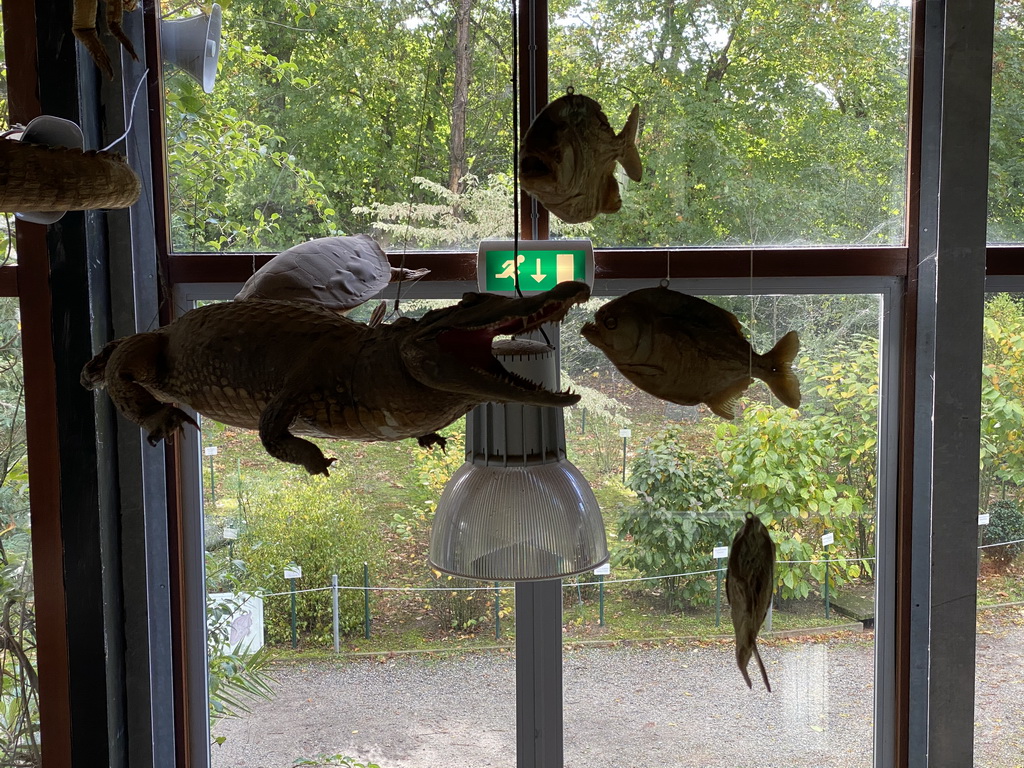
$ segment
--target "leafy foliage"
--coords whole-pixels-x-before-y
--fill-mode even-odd
[[[1000,500],[992,503],[989,508],[990,520],[984,535],[986,544],[1010,542],[1003,546],[985,548],[986,556],[997,564],[1002,570],[1006,570],[1024,550],[1024,515],[1018,503],[1011,500]]]
[[[263,591],[270,585],[280,585],[280,592],[288,591],[289,586],[283,575],[284,566],[294,563],[302,567],[302,577],[296,585],[296,589],[329,587],[332,574],[337,574],[340,585],[356,586],[362,583],[364,562],[373,563],[379,555],[379,545],[356,500],[336,485],[317,478],[307,478],[251,496],[246,503],[244,513],[246,524],[235,546],[236,556],[245,563],[246,572],[238,581],[244,591]],[[305,592],[296,595],[298,629],[301,635],[319,641],[332,636],[331,601],[321,592]],[[265,622],[268,643],[284,643],[291,634],[289,594],[265,597]],[[339,630],[346,633],[361,625],[363,614],[363,596],[359,590],[339,590]]]
[[[987,304],[984,325],[985,336],[983,366],[981,432],[981,500],[984,507],[996,483],[1009,483],[1018,487],[1024,484],[1024,447],[1020,438],[1024,433],[1024,307],[1019,299],[1009,294],[996,294]]]
[[[729,506],[729,480],[720,461],[680,447],[681,427],[670,426],[653,437],[634,461],[627,485],[638,494],[639,505],[621,509],[617,523],[619,538],[631,544],[616,550],[615,561],[617,565],[634,569],[647,576],[673,576],[665,581],[669,603],[674,606],[707,604],[713,597],[713,581],[705,575],[678,577],[673,575],[711,570],[718,566],[712,558],[713,547],[728,543],[742,514]]]

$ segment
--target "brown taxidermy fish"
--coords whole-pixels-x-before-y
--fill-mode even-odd
[[[594,322],[583,326],[581,334],[601,350],[624,375],[639,388],[659,398],[682,405],[704,403],[717,415],[726,419],[734,419],[738,399],[756,378],[765,381],[776,397],[789,407],[798,408],[801,398],[798,380],[790,368],[799,348],[799,340],[795,330],[785,334],[765,356],[754,352],[735,315],[702,299],[661,287],[636,290],[610,302],[596,312]]]
[[[641,160],[635,144],[639,118],[639,105],[634,105],[623,130],[616,135],[598,102],[588,97],[576,94],[569,88],[567,94],[548,104],[535,118],[524,136],[519,154],[521,187],[567,224],[591,221],[600,213],[616,213],[623,203],[614,173],[616,161],[622,165],[631,180],[640,181],[642,174]]]
[[[748,688],[753,688],[747,667],[752,654],[756,660],[766,688],[771,693],[771,688],[765,668],[756,645],[757,635],[766,617],[774,589],[774,574],[775,546],[766,527],[755,515],[748,513],[743,527],[734,537],[728,561],[726,587],[736,641],[736,660]]]

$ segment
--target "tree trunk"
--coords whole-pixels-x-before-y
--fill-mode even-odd
[[[454,194],[461,191],[461,180],[468,172],[466,152],[466,122],[468,103],[468,95],[471,71],[470,34],[470,20],[471,0],[453,0],[455,7],[455,45],[454,50],[455,72],[452,108],[452,122],[450,146],[450,163],[449,188]]]

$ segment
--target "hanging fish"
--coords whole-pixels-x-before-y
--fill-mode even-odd
[[[735,315],[704,300],[662,287],[636,290],[610,302],[596,312],[594,322],[585,324],[581,330],[582,335],[601,350],[622,373],[638,387],[659,398],[682,405],[707,404],[716,415],[726,419],[734,418],[738,399],[756,377],[766,382],[776,397],[789,407],[798,408],[801,398],[798,381],[790,367],[800,347],[796,331],[786,333],[766,356],[754,352]]]
[[[752,654],[756,660],[766,688],[771,693],[771,688],[765,668],[756,645],[757,634],[765,620],[774,589],[774,572],[775,546],[767,529],[755,515],[748,513],[743,527],[734,537],[728,561],[726,588],[736,640],[736,660],[748,688],[753,687],[746,669]]]
[[[391,279],[414,280],[429,274],[429,269],[408,270],[391,266],[385,254],[374,240],[366,235],[317,238],[294,246],[277,255],[252,275],[236,296],[236,300],[263,299],[312,302],[342,314],[362,304],[381,291]]]
[[[615,213],[621,208],[622,202],[614,173],[616,161],[622,165],[631,180],[640,181],[642,174],[641,160],[635,144],[639,118],[639,105],[634,105],[623,130],[616,135],[598,101],[576,93],[569,87],[567,94],[548,104],[535,118],[524,136],[519,154],[521,187],[566,223],[590,222],[600,213]]]

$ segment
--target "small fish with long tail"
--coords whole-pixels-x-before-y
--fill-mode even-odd
[[[765,668],[756,644],[757,635],[766,617],[774,589],[774,574],[775,546],[766,527],[754,514],[748,512],[744,525],[733,539],[727,566],[726,590],[736,641],[736,660],[748,688],[753,687],[747,668],[751,655],[755,658],[767,691],[772,692]]]

